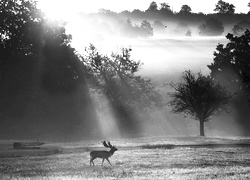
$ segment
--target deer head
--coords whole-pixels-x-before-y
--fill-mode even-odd
[[[108,140],[108,144],[106,141],[102,141],[102,142],[104,146],[104,147],[111,148],[111,152],[112,151],[114,152],[118,150],[115,146],[111,145],[111,144]]]

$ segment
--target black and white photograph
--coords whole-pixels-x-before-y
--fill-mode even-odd
[[[0,0],[0,180],[7,180],[213,180],[250,180],[250,0],[170,0],[164,1],[154,0]]]

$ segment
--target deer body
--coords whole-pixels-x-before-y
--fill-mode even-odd
[[[105,141],[103,142],[102,142],[105,147],[111,148],[110,151],[91,151],[90,154],[91,158],[90,161],[90,167],[92,163],[94,167],[94,163],[93,160],[97,158],[101,158],[102,160],[102,166],[103,164],[105,159],[110,163],[108,164],[112,165],[109,160],[108,158],[112,156],[114,153],[114,152],[118,150],[118,149],[110,144],[110,142],[108,142],[108,145]]]

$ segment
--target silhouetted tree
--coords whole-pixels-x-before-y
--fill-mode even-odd
[[[169,14],[173,14],[172,10],[171,10],[169,5],[168,4],[164,2],[165,3],[160,3],[161,6],[159,12],[160,10],[160,14],[164,15]]]
[[[246,90],[250,92],[250,62],[248,61],[250,57],[250,51],[249,47],[250,39],[250,31],[246,30],[244,34],[240,37],[234,36],[230,33],[226,36],[229,41],[230,41],[224,48],[223,44],[219,44],[216,49],[217,51],[218,52],[214,52],[214,63],[208,66],[211,71],[211,75],[217,79],[223,78],[223,82],[226,82],[229,86],[233,86],[237,85],[238,89],[242,89]]]
[[[168,103],[174,113],[183,113],[192,117],[193,117],[200,122],[200,136],[205,136],[204,129],[204,123],[210,120],[211,116],[221,112],[226,106],[230,97],[228,93],[222,86],[216,83],[215,84],[210,76],[205,76],[198,72],[197,78],[192,72],[188,70],[183,73],[182,78],[182,82],[174,84],[172,82],[171,86],[174,90],[174,92],[169,93],[171,99]]]
[[[200,35],[209,36],[216,36],[220,35],[224,32],[224,28],[223,24],[220,20],[212,18],[207,19],[204,23],[203,23],[198,26],[199,32]]]
[[[69,131],[75,130],[75,125],[69,126],[68,122],[78,124],[81,119],[80,111],[85,112],[87,116],[91,119],[90,111],[85,109],[89,104],[91,106],[87,100],[89,96],[85,80],[85,70],[81,62],[75,53],[75,50],[70,46],[71,36],[66,34],[65,24],[59,22],[46,20],[44,14],[36,8],[36,3],[31,0],[9,0],[0,2],[0,17],[1,19],[0,30],[0,118],[1,128],[0,133],[1,137],[11,135],[7,130],[16,129],[12,137],[18,136],[24,138],[36,138],[44,135],[51,138],[61,136],[61,139],[70,137]],[[65,104],[60,102],[66,101],[72,104],[70,108]],[[80,88],[82,97],[75,101],[75,97],[79,95]],[[84,124],[84,122],[79,123]]]
[[[250,113],[249,104],[247,104],[247,99],[250,100],[249,96],[247,97],[248,92],[248,96],[250,92],[250,60],[249,62],[250,56],[250,31],[246,30],[244,34],[238,37],[233,35],[229,33],[226,37],[229,41],[225,46],[223,44],[219,44],[216,49],[217,50],[214,54],[214,62],[207,67],[211,70],[211,76],[217,81],[221,83],[229,89],[232,93],[236,93],[233,103],[238,115],[236,120],[241,124],[245,134],[243,135],[249,135],[249,130],[250,124],[249,117]]]
[[[158,11],[158,6],[156,2],[154,0],[152,3],[151,1],[149,8],[146,10],[148,11],[155,12],[153,11]]]
[[[190,14],[192,10],[191,10],[190,6],[186,5],[182,5],[181,10],[178,12],[181,14]]]
[[[111,57],[100,54],[94,46],[90,44],[90,46],[87,50],[87,55],[83,59],[84,64],[88,67],[89,71],[93,75],[90,80],[92,87],[96,89],[100,93],[104,95],[108,100],[115,113],[117,119],[122,129],[128,132],[133,132],[137,130],[136,121],[136,112],[147,112],[158,106],[158,107],[162,105],[161,96],[155,88],[153,84],[150,80],[146,80],[140,76],[134,74],[139,70],[141,65],[141,61],[135,61],[131,59],[130,54],[131,49],[122,48],[121,53],[116,54],[112,53]]]
[[[248,6],[250,9],[250,3],[249,1]],[[247,13],[250,14],[250,11]]]
[[[214,11],[222,14],[234,14],[235,10],[235,6],[232,4],[230,4],[221,0],[219,0],[217,4],[216,5],[216,9],[215,7]]]

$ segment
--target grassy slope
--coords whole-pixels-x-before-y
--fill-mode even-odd
[[[179,145],[199,144],[216,143],[220,144],[237,143],[249,143],[250,139],[231,139],[188,137],[156,137],[154,138],[145,138],[131,139],[113,140],[112,143],[118,146],[118,151],[109,159],[113,165],[111,168],[106,161],[102,168],[100,159],[95,160],[96,167],[89,167],[89,151],[92,149],[101,149],[101,144],[95,141],[61,144],[53,144],[53,146],[60,146],[62,150],[59,154],[45,155],[41,154],[38,156],[33,155],[29,156],[25,155],[17,157],[7,157],[1,158],[0,165],[0,179],[66,179],[144,179],[250,179],[250,146],[239,147],[219,147],[213,148],[203,147],[195,148],[186,146],[186,147],[179,146],[172,149],[164,149],[160,148],[152,149],[141,149],[140,145],[158,145],[172,144]]]

